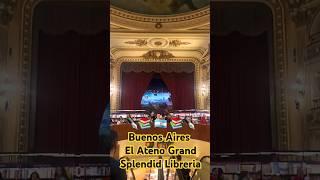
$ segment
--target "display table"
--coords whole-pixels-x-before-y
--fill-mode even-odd
[[[166,135],[167,132],[175,132],[179,134],[189,134],[191,135],[191,139],[201,140],[203,141],[210,142],[210,125],[203,125],[195,124],[195,129],[190,129],[188,125],[184,124],[182,128],[177,129],[173,130],[169,125],[166,129],[152,127],[148,129],[142,129],[144,130],[139,129],[137,130],[133,128],[132,128],[131,124],[122,124],[118,125],[114,125],[110,127],[118,133],[118,140],[126,140],[128,137],[128,132],[133,132],[137,134],[159,134]]]

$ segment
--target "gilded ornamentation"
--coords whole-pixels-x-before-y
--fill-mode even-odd
[[[208,64],[202,65],[202,70],[203,74],[202,77],[202,81],[206,82],[204,81],[210,81],[210,63],[206,63]]]
[[[170,46],[174,47],[178,47],[182,45],[187,45],[192,43],[187,42],[183,42],[180,40],[171,40],[169,43]]]
[[[149,45],[149,46],[154,47],[164,47],[168,44],[172,47],[178,47],[184,45],[188,45],[192,43],[188,42],[184,42],[180,40],[170,40],[168,43],[168,40],[161,38],[154,38],[149,40],[145,39],[138,39],[131,41],[127,41],[124,43],[134,45],[141,47]]]
[[[286,150],[290,147],[289,136],[289,126],[287,97],[286,82],[285,82],[287,74],[287,65],[286,63],[287,59],[287,55],[286,51],[287,51],[286,43],[285,23],[284,10],[284,6],[281,0],[265,0],[265,3],[269,4],[274,11],[273,15],[274,25],[273,30],[274,28],[274,53],[275,71],[275,78],[279,80],[279,84],[276,88],[276,105],[279,109],[279,114],[278,112],[276,116],[278,143],[278,150]]]
[[[144,59],[169,59],[175,57],[172,55],[173,54],[165,50],[152,50],[150,51],[149,51],[145,54],[143,56]]]
[[[156,28],[161,28],[162,26],[162,22],[168,23],[173,22],[187,21],[189,20],[196,19],[203,16],[210,15],[210,8],[206,8],[200,11],[187,13],[182,15],[170,16],[146,16],[138,14],[127,12],[122,11],[112,7],[110,9],[110,14],[116,16],[124,18],[134,20],[132,21],[150,22],[157,23],[155,24]]]
[[[145,46],[149,43],[148,42],[146,39],[137,39],[137,40],[124,42],[127,44],[132,44],[136,45],[140,47]]]
[[[289,8],[289,12],[292,19],[296,24],[298,26],[305,25],[309,23],[311,23],[310,22],[314,16],[317,10],[320,5],[320,1],[316,0],[291,0],[287,1]]]
[[[195,32],[208,32],[211,30],[207,28],[203,29],[199,28],[209,24],[210,18],[210,9],[209,7],[186,13],[180,14],[173,16],[148,16],[120,10],[111,6],[110,11],[110,17],[112,24],[111,30],[120,32],[131,31],[131,30],[136,31],[144,32],[146,30],[149,32],[164,32],[182,30],[189,30]]]
[[[279,78],[279,84],[276,88],[276,103],[279,110],[277,115],[278,149],[281,150],[287,150],[290,145],[289,142],[288,109],[286,83],[287,67],[286,42],[284,8],[281,0],[260,0],[269,5],[273,9],[274,31],[274,60],[276,69],[275,75],[278,80]],[[44,0],[26,0],[23,7],[22,30],[21,69],[21,91],[19,97],[20,101],[18,123],[18,128],[17,151],[22,152],[28,150],[28,132],[30,101],[29,93],[30,91],[31,69],[31,54],[32,32],[32,25],[31,21],[33,16],[33,10],[38,3]],[[136,15],[110,8],[111,20],[121,20],[121,31],[130,30],[130,28],[138,25],[142,27],[150,27],[154,28],[154,24],[158,22],[163,22],[164,27],[160,30],[168,30],[168,28],[172,28],[177,29],[177,26],[173,25],[170,26],[170,23],[179,22],[179,28],[183,27],[187,30],[192,29],[202,26],[207,22],[210,14],[210,8],[188,14],[181,15],[170,17],[157,17]],[[120,73],[120,67],[118,63],[115,67],[116,73]],[[115,77],[116,84],[121,81]],[[150,60],[148,61],[161,61],[161,59]],[[148,26],[147,22],[152,23],[152,26]],[[176,59],[174,58],[166,59],[166,61]],[[140,57],[140,61],[144,61],[146,60]],[[196,75],[199,78],[199,69]],[[195,68],[199,68],[198,64]],[[197,77],[195,81],[201,81],[197,79]],[[194,61],[189,59],[189,62]],[[190,27],[191,24],[194,27]]]
[[[193,63],[195,66],[195,87],[199,87],[199,85],[201,81],[200,76],[201,76],[200,71],[201,71],[200,66],[199,60],[195,58],[191,57],[179,58],[159,59],[149,59],[147,60],[143,57],[121,57],[114,62],[116,62],[114,70],[115,75],[114,78],[114,84],[117,89],[120,89],[120,91],[117,91],[117,94],[111,98],[111,110],[115,110],[120,108],[121,97],[121,67],[122,63],[127,62],[133,63],[138,62],[158,62],[156,63],[163,62],[183,62],[181,63],[189,62]],[[201,105],[201,95],[197,88],[195,88],[195,94],[196,108],[200,109]]]
[[[149,46],[152,47],[160,48],[164,47],[168,45],[168,40],[163,38],[153,38],[149,40]]]
[[[159,29],[162,28],[162,24],[159,22],[158,21],[155,25],[155,28]]]
[[[202,63],[206,64],[207,63],[210,61],[210,44],[209,44],[207,49],[204,49],[206,50],[202,53],[201,62]]]
[[[0,24],[4,25],[8,25],[9,23],[13,17],[16,7],[16,5],[17,1],[15,0],[3,0],[1,1],[0,2]]]

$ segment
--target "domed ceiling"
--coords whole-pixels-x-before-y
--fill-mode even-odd
[[[173,15],[190,12],[193,11],[204,8],[209,6],[210,2],[210,0],[111,0],[111,5],[116,8],[125,10],[130,12],[142,14],[147,15]]]

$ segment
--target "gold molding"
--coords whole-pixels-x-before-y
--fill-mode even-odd
[[[178,14],[173,16],[167,15],[169,16],[156,16],[144,15],[118,9],[118,8],[111,6],[110,10],[111,28],[112,31],[118,31],[122,32],[126,31],[161,32],[167,32],[181,30],[188,30],[205,32],[209,32],[210,29],[202,27],[208,27],[210,20],[210,8],[209,6],[193,11],[185,13]]]
[[[179,39],[171,39],[167,38],[153,37],[155,38],[151,38],[137,39],[123,42],[126,44],[133,45],[140,47],[147,47],[147,46],[151,47],[162,48],[167,46],[172,47],[179,47],[185,45],[189,45],[192,43],[184,41],[183,41]]]
[[[186,42],[179,40],[170,40],[169,45],[170,46],[174,47],[178,47],[182,45],[187,45],[192,44],[190,42]]]
[[[288,111],[286,82],[287,72],[286,35],[284,10],[284,6],[280,0],[242,0],[238,2],[261,2],[267,5],[272,9],[274,22],[274,48],[275,76],[279,80],[276,85],[276,101],[278,111],[277,114],[278,150],[286,150],[290,147]],[[21,44],[22,44],[21,51],[21,60],[19,74],[21,80],[20,84],[21,90],[19,96],[20,101],[19,108],[19,115],[17,119],[18,123],[18,128],[17,151],[21,152],[23,151],[27,151],[28,147],[28,131],[29,117],[31,69],[31,56],[32,34],[32,20],[34,8],[38,3],[47,0],[26,0],[23,6],[21,37],[22,35]],[[145,23],[151,24],[155,29],[151,31],[159,30],[154,27],[156,22],[164,25],[160,30],[169,31],[174,26],[166,27],[171,21],[174,24],[180,24],[176,22],[183,19],[175,19],[175,17],[169,21],[164,19],[162,18],[145,17],[147,18],[140,17],[135,21],[131,21],[141,26],[141,28],[148,27]],[[189,21],[181,21],[180,27],[175,26],[179,31],[179,29],[188,27],[188,23],[192,20],[194,22],[203,18],[208,20],[210,12],[209,7],[202,16],[199,13],[199,18],[191,19],[195,17],[189,17]],[[130,29],[134,31],[138,31],[142,29],[133,28],[132,23],[129,27],[125,24],[121,24],[119,25],[112,25],[120,28],[118,30],[123,31]],[[112,17],[115,20],[123,20],[122,14],[111,9]],[[201,31],[203,31],[196,28],[206,26],[206,24],[193,24],[194,27],[189,27],[189,29],[195,29]],[[206,33],[210,30],[205,29]],[[229,0],[221,0],[225,2]]]
[[[137,39],[132,41],[128,41],[124,42],[127,44],[134,45],[141,47],[142,46],[146,46],[148,43],[148,41],[144,39]]]
[[[158,23],[164,23],[177,22],[186,21],[194,19],[208,15],[210,15],[210,7],[208,6],[194,11],[172,15],[160,15],[162,16],[148,15],[140,14],[123,10],[111,5],[110,11],[110,15],[112,15],[135,21],[147,22]]]
[[[114,67],[111,73],[113,76],[114,82],[110,82],[119,90],[116,91],[116,95],[110,97],[111,103],[111,108],[112,110],[116,110],[120,108],[121,96],[121,67],[122,63],[127,62],[131,63],[142,62],[189,62],[194,64],[195,68],[195,75],[194,73],[195,79],[194,83],[195,89],[195,105],[197,109],[203,109],[201,105],[201,95],[199,90],[199,86],[201,81],[200,72],[201,71],[200,66],[200,60],[196,58],[192,57],[167,58],[153,59],[146,59],[143,57],[121,57],[114,61],[113,60],[112,66]]]
[[[143,55],[143,58],[147,60],[154,59],[158,59],[156,60],[163,59],[168,59],[176,57],[171,53],[166,50],[151,50],[149,51]]]

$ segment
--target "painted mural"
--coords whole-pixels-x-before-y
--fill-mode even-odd
[[[111,5],[118,8],[128,11],[141,14],[152,15],[172,15],[189,12],[209,6],[210,0],[111,0]]]

